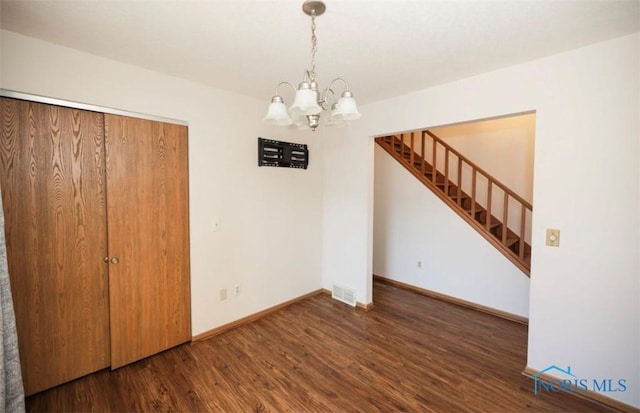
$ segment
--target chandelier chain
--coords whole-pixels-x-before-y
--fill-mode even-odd
[[[311,17],[311,35],[312,33],[311,39],[312,43],[311,56],[311,69],[310,74],[311,81],[315,81],[315,68],[316,62],[317,44],[316,29],[315,16],[315,12]]]

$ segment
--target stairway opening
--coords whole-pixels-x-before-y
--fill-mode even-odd
[[[397,159],[393,160],[380,144],[375,145],[374,210],[374,243],[373,268],[376,275],[512,313],[528,314],[528,309],[513,301],[528,301],[528,280],[522,276],[528,276],[531,253],[531,211],[527,204],[532,204],[534,146],[535,136],[535,112],[429,128],[429,132],[445,144],[435,143],[428,135],[423,149],[421,135],[426,129],[386,135],[388,145],[395,145]],[[491,235],[482,235],[495,245],[502,244],[502,253],[516,264],[516,268],[486,249],[492,246],[479,244],[477,235],[468,229],[469,223],[451,214],[451,210],[456,204],[460,215],[473,216],[477,225],[488,229]],[[432,184],[431,192],[426,184],[407,172],[409,164]],[[464,162],[458,162],[456,152],[471,161],[484,173],[474,172],[474,167]],[[500,184],[490,183],[484,172],[503,184],[516,195],[507,195]],[[438,199],[433,196],[433,188],[438,188],[443,196]],[[404,168],[399,165],[400,156],[405,159]],[[432,168],[435,147],[435,178]],[[473,192],[474,202],[469,200]]]

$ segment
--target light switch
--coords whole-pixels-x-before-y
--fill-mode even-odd
[[[221,230],[221,224],[220,220],[216,218],[212,220],[212,228],[213,232],[217,232]]]
[[[556,229],[547,229],[546,232],[546,245],[548,246],[559,247],[560,234],[560,230]]]

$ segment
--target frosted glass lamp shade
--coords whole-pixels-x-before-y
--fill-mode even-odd
[[[334,111],[332,111],[331,118],[334,120],[354,120],[358,119],[362,116],[358,111],[355,99],[352,97],[351,93],[346,91],[339,100]]]
[[[334,103],[331,108],[331,112],[329,117],[329,121],[326,124],[326,126],[331,127],[341,127],[345,126],[345,122],[342,120],[335,117],[337,105],[337,103]]]
[[[272,99],[272,103],[269,105],[268,112],[264,120],[268,124],[272,125],[281,126],[291,125],[293,122],[282,99],[275,99],[279,97],[277,96]]]
[[[322,110],[317,101],[317,92],[311,89],[309,83],[303,82],[300,85],[296,93],[294,102],[290,109],[291,113],[296,116],[303,115],[305,116],[310,115],[318,115]]]
[[[308,128],[308,121],[306,116],[304,115],[298,115],[292,114],[292,123],[293,121],[292,127],[299,130],[303,130]]]

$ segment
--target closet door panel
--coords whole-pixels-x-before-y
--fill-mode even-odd
[[[105,133],[107,160],[107,198],[109,246],[110,257],[118,263],[110,263],[110,279],[111,367],[115,368],[140,359],[187,341],[191,338],[190,309],[188,202],[187,128],[183,126],[107,114],[105,118]]]
[[[8,263],[14,303],[24,384],[28,395],[109,366],[109,343],[107,266],[103,261],[107,249],[104,163],[103,114],[5,98],[1,98],[0,165],[0,182],[4,205]]]

